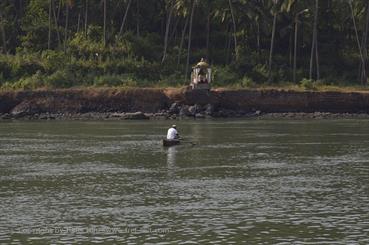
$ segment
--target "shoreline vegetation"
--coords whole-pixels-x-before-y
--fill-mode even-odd
[[[254,1],[144,0],[110,0],[95,1],[81,0],[23,0],[15,1],[5,0],[0,2],[0,118],[88,118],[89,113],[95,114],[96,118],[182,118],[267,116],[276,113],[289,117],[299,117],[298,112],[305,117],[325,116],[348,113],[356,115],[369,113],[369,90],[367,77],[368,69],[369,2],[364,0],[350,1],[315,0],[303,1]],[[189,85],[191,66],[196,63],[204,57],[212,68],[212,91],[207,94],[187,91],[184,87]]]
[[[187,86],[189,82],[191,67],[204,57],[212,67],[213,88],[224,87],[235,89],[249,89],[265,87],[300,90],[332,90],[366,91],[368,67],[369,2],[363,0],[351,1],[314,0],[304,1],[287,0],[273,1],[253,1],[144,0],[115,0],[90,1],[86,0],[23,0],[15,1],[5,0],[0,2],[0,90],[28,90],[43,89],[106,87],[151,87],[158,88]]]

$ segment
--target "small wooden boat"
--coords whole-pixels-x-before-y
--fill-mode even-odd
[[[165,139],[162,140],[163,144],[164,147],[168,147],[180,144],[180,140],[176,139],[171,140]]]

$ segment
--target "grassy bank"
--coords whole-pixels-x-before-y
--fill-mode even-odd
[[[174,61],[163,64],[145,59],[132,56],[128,56],[124,58],[99,55],[91,51],[84,56],[76,54],[71,51],[67,53],[48,50],[46,51],[29,53],[25,52],[19,52],[15,55],[0,55],[0,90],[9,90],[53,89],[78,87],[82,88],[115,87],[145,87],[158,88],[187,86],[189,82],[189,74],[184,75],[185,65],[171,65]],[[356,83],[343,81],[338,79],[314,81],[303,78],[297,83],[288,82],[287,75],[289,69],[284,70],[284,74],[269,82],[266,66],[257,65],[247,72],[241,71],[236,64],[227,66],[213,65],[213,88],[250,89],[283,89],[300,91],[304,90],[327,91],[365,91],[369,89]]]

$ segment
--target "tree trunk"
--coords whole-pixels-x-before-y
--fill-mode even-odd
[[[84,26],[85,24],[84,28],[84,33],[86,38],[87,36],[88,20],[88,0],[86,0],[85,5],[85,13]]]
[[[268,81],[270,82],[272,79],[272,63],[273,51],[275,35],[276,23],[277,17],[277,13],[274,13],[273,23],[272,32],[271,43],[270,47],[269,60]]]
[[[120,27],[119,36],[121,36],[123,31],[124,26],[126,22],[126,20],[128,13],[132,0],[129,0],[125,13],[123,18],[122,23]]]
[[[261,47],[260,42],[260,26],[258,18],[256,21],[257,31],[257,49],[258,57],[260,60],[260,55],[261,51],[260,53],[261,48],[259,47]]]
[[[56,12],[54,1],[52,1],[53,4],[52,5],[54,20],[56,28],[56,32],[58,41],[58,47],[61,47],[61,40],[59,30],[58,21],[57,17]]]
[[[23,13],[23,0],[19,0],[19,9],[18,9],[20,13]],[[18,16],[21,17],[21,15]]]
[[[136,34],[138,38],[140,35],[140,22],[139,7],[139,0],[135,0],[137,1],[136,4]]]
[[[66,12],[65,23],[64,38],[64,52],[66,52],[66,45],[68,37],[67,33],[68,29],[69,13],[69,7],[67,3],[66,6]]]
[[[320,73],[319,58],[318,45],[317,32],[316,34],[316,38],[315,42],[316,48],[315,48],[316,64],[316,77],[317,75],[316,79],[319,80],[320,80]]]
[[[51,30],[52,20],[51,22],[52,18],[52,4],[53,0],[49,0],[49,18],[48,16],[49,23],[48,38],[48,49],[52,48],[51,47]]]
[[[62,1],[64,0],[59,0],[59,3],[57,17],[57,22],[59,22],[60,14],[62,6]]]
[[[162,59],[161,63],[162,62],[163,64],[166,58],[166,55],[167,51],[168,41],[170,26],[172,16],[174,8],[174,6],[170,6],[169,14],[168,15],[168,19],[166,24],[166,28],[164,42],[164,49]]]
[[[196,0],[193,0],[191,12],[190,19],[189,33],[189,37],[187,51],[187,59],[185,73],[185,82],[187,82],[188,71],[190,58],[190,52],[191,46],[192,32],[193,20],[194,12],[196,4]]]
[[[309,78],[311,81],[313,78],[313,67],[314,53],[317,54],[317,50],[316,52],[317,46],[317,24],[318,10],[319,4],[318,0],[315,0],[315,5],[314,18],[313,35],[312,44],[310,61]]]
[[[296,80],[296,71],[297,55],[297,47],[298,31],[298,21],[296,17],[295,20],[295,24],[294,41],[294,50],[293,67],[293,81],[294,83],[298,82]]]
[[[180,18],[176,18],[176,22],[175,23],[172,31],[169,38],[168,43],[169,44],[173,39],[176,40],[177,33],[177,29],[179,22]]]
[[[289,51],[289,64],[290,70],[292,73],[293,67],[293,48],[294,36],[294,32],[292,31],[290,31],[289,43],[288,47]]]
[[[78,14],[77,28],[77,32],[78,34],[80,30],[80,26],[81,22],[80,24],[81,20],[81,13]]]
[[[364,58],[364,63],[362,68],[361,69],[361,81],[363,81],[367,82],[366,68],[367,64],[368,55],[367,54],[367,39],[368,35],[369,19],[369,2],[367,2],[366,9],[366,18],[364,34],[363,33],[361,48],[362,46],[362,51]]]
[[[105,48],[106,46],[106,17],[107,7],[106,0],[104,0],[103,4],[104,6],[103,5],[104,11],[103,9],[104,13],[103,15],[104,15],[103,19],[104,17],[103,24],[103,44]]]
[[[237,44],[236,29],[236,25],[235,18],[234,14],[231,0],[229,0],[229,5],[232,18],[233,28],[233,33],[234,43],[235,55],[237,61],[238,58]]]
[[[2,37],[2,41],[3,53],[5,54],[7,53],[6,40],[6,35],[4,26],[3,21],[3,17],[1,11],[0,14],[0,25]]]
[[[208,8],[207,19],[206,36],[206,59],[209,60],[210,52],[209,48],[210,40],[210,11]]]
[[[362,52],[362,49],[360,44],[358,32],[356,24],[355,18],[351,1],[349,1],[350,11],[351,9],[351,15],[353,22],[355,32],[356,40],[358,47],[361,59],[361,63],[362,63],[363,70],[365,70],[365,65],[364,56]],[[363,85],[367,82],[362,79],[361,80],[362,85]],[[366,78],[366,75],[365,76]]]
[[[229,64],[230,56],[230,51],[232,39],[232,35],[230,33],[230,27],[228,27],[227,31],[227,35],[226,50],[226,55],[225,64]]]
[[[16,1],[15,6],[16,10],[15,23],[18,25],[22,24],[21,23],[21,21],[23,17],[23,0],[18,0],[20,1]]]
[[[177,65],[177,69],[180,63],[180,60],[183,46],[184,42],[185,35],[187,28],[189,20],[188,16],[187,18],[186,16],[185,24],[183,29],[182,32],[180,45],[178,53]]]

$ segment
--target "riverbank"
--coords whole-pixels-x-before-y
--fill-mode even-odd
[[[274,89],[262,90],[244,90],[218,89],[210,91],[195,91],[184,88],[177,89],[159,89],[137,88],[125,89],[107,88],[105,89],[76,89],[21,91],[10,91],[0,92],[0,118],[4,120],[13,119],[91,119],[121,120],[142,119],[215,118],[240,117],[253,117],[272,118],[276,117],[295,118],[369,118],[369,92],[327,92],[278,90]]]
[[[70,120],[75,121],[79,120],[106,121],[131,120],[199,120],[206,119],[227,118],[231,118],[235,119],[239,118],[260,119],[291,119],[296,120],[313,119],[369,119],[369,114],[363,113],[320,113],[322,112],[309,113],[252,113],[240,115],[241,114],[226,117],[206,116],[187,116],[169,115],[165,113],[154,113],[156,114],[136,112],[138,113],[88,113],[78,114],[80,113],[72,114],[63,114],[43,113],[20,117],[9,114],[0,114],[0,121],[18,120],[22,121],[29,120]],[[139,114],[139,117],[135,116]]]

